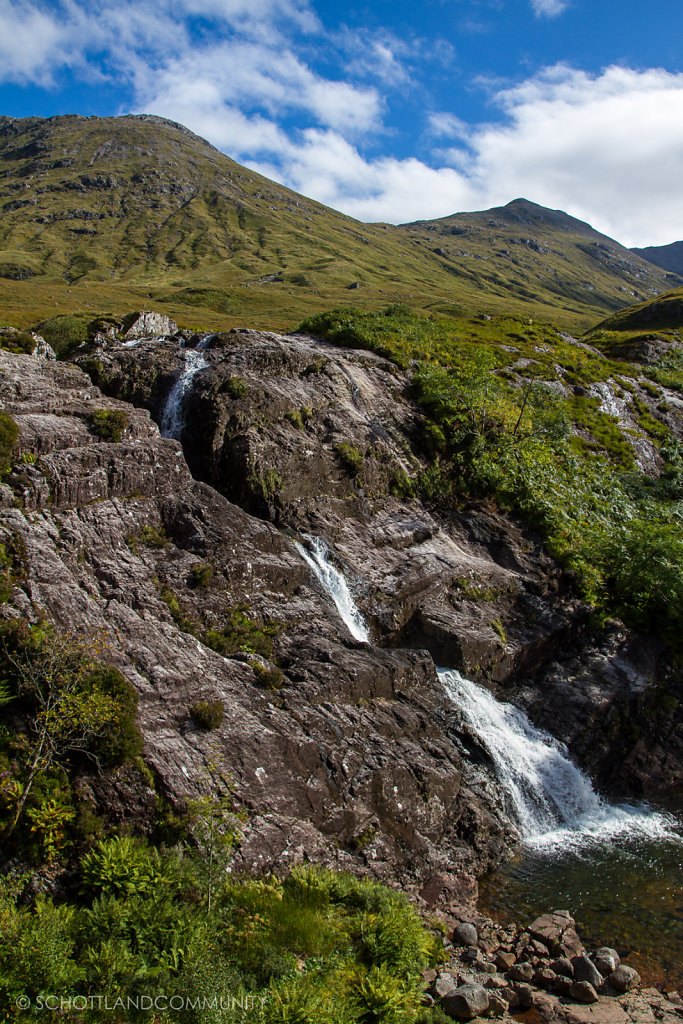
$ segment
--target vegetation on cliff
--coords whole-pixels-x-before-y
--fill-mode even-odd
[[[683,498],[683,443],[669,416],[676,413],[655,381],[662,367],[644,367],[608,359],[600,351],[564,335],[548,324],[517,317],[425,318],[406,308],[393,306],[379,313],[346,308],[308,318],[298,328],[342,345],[368,348],[411,370],[415,397],[430,420],[421,442],[433,461],[415,483],[424,499],[440,507],[459,506],[471,498],[493,498],[502,508],[521,516],[542,532],[551,554],[568,570],[582,596],[603,615],[618,615],[630,624],[658,634],[678,646],[683,622],[683,542],[680,536],[681,502]],[[668,368],[668,387],[683,388],[683,367]],[[636,422],[624,422],[614,413],[623,407]],[[650,465],[643,466],[643,454],[650,453]]]

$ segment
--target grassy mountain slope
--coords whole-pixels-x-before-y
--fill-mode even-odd
[[[0,119],[0,311],[10,323],[27,324],[54,313],[81,310],[122,312],[152,304],[187,325],[220,326],[245,324],[290,327],[305,314],[352,300],[372,309],[396,300],[436,312],[461,307],[547,318],[572,329],[584,328],[627,302],[657,293],[666,287],[666,274],[571,218],[519,201],[501,210],[400,227],[363,224],[305,198],[237,164],[181,126],[157,117],[88,118],[66,116],[50,118]]]
[[[657,266],[678,275],[683,274],[683,241],[677,241],[670,244],[661,246],[651,246],[643,248],[633,248],[631,251],[640,257]]]
[[[585,223],[558,211],[550,210],[523,199],[518,199],[503,207],[477,213],[463,213],[432,221],[417,221],[404,227],[420,246],[440,255],[445,266],[455,275],[469,274],[478,286],[499,295],[525,298],[531,307],[541,303],[579,315],[586,306],[614,310],[662,290],[662,278],[652,278],[652,268],[630,251]]]

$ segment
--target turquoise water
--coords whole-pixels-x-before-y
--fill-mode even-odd
[[[540,914],[553,909],[566,909],[575,917],[581,939],[589,949],[602,945],[612,946],[636,968],[648,983],[668,982],[669,987],[683,987],[683,843],[672,840],[635,839],[594,845],[586,849],[567,853],[535,851],[522,846],[509,862],[481,883],[481,907],[495,918],[525,926]]]

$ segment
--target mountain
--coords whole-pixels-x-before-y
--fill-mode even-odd
[[[108,117],[0,118],[0,302],[7,321],[28,325],[40,317],[78,309],[122,313],[150,303],[187,325],[222,326],[226,323],[291,327],[305,315],[330,306],[352,303],[374,308],[398,301],[436,312],[460,307],[546,318],[572,329],[586,328],[607,313],[670,287],[665,273],[579,221],[520,199],[501,209],[400,226],[363,224],[291,191],[238,164],[178,124],[151,115]]]
[[[676,275],[683,275],[683,241],[678,241],[667,245],[659,246],[651,246],[643,248],[631,248],[632,252],[651,263]]]

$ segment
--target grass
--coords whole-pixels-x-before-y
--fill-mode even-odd
[[[502,210],[493,230],[490,215],[461,215],[428,224],[399,226],[363,224],[292,192],[231,161],[202,140],[162,120],[131,117],[111,119],[65,117],[16,121],[19,132],[0,142],[0,201],[5,200],[0,236],[0,315],[18,327],[57,315],[86,315],[106,309],[114,315],[151,307],[167,313],[185,327],[219,329],[234,326],[290,328],[304,316],[347,300],[350,284],[365,308],[375,309],[397,300],[434,313],[471,308],[551,319],[570,329],[580,330],[629,301],[631,291],[641,297],[665,287],[666,274],[610,242],[618,259],[601,258],[600,239],[570,219],[521,225]],[[531,233],[548,252],[541,253],[520,242]],[[30,204],[12,207],[17,183]]]

